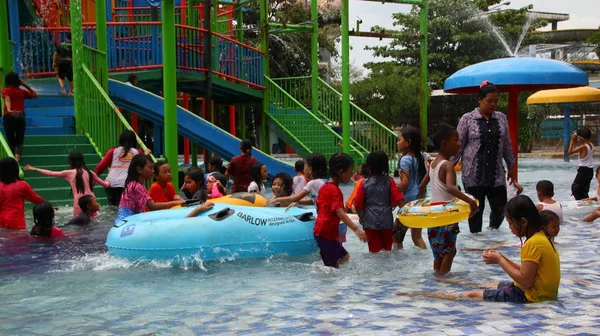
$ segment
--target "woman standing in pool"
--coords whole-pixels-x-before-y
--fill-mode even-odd
[[[507,202],[507,194],[506,181],[510,179],[520,193],[522,188],[517,181],[515,171],[515,154],[512,149],[508,133],[508,124],[507,117],[501,112],[496,111],[499,99],[499,90],[491,83],[485,81],[481,84],[478,96],[479,107],[461,117],[457,128],[462,145],[457,156],[452,159],[455,163],[462,159],[462,180],[465,191],[479,200],[479,212],[468,220],[471,233],[477,233],[482,231],[483,212],[485,207],[485,199],[487,198],[490,204],[491,210],[489,225],[491,229],[498,229],[504,219],[504,208]],[[506,179],[503,164],[503,159],[509,169]]]

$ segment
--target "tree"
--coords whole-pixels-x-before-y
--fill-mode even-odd
[[[285,77],[308,76],[311,72],[311,33],[294,33],[276,34],[276,30],[272,29],[269,35],[269,50],[270,78]],[[269,22],[273,22],[285,24],[296,24],[311,23],[310,6],[306,5],[304,0],[269,0]],[[326,20],[321,20],[324,15],[320,14],[319,47],[327,50],[334,56],[338,55],[335,46],[335,38],[331,36],[332,25],[327,23],[336,22],[329,14]],[[258,24],[252,24],[245,27],[245,42],[258,47],[260,43]],[[244,22],[259,23],[259,2],[248,5],[249,10],[245,12]]]
[[[588,42],[596,46],[594,50],[598,57],[600,58],[600,32],[598,32],[594,34],[588,39]],[[600,30],[600,27],[599,28]]]

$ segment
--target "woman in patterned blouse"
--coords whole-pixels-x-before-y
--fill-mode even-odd
[[[486,81],[481,85],[478,97],[479,107],[472,111],[462,116],[457,127],[462,145],[460,151],[454,159],[456,163],[460,159],[462,163],[462,181],[467,193],[472,195],[479,200],[479,212],[468,220],[471,233],[482,232],[482,219],[486,196],[490,204],[491,210],[489,222],[490,228],[498,229],[504,219],[504,208],[507,202],[507,194],[506,181],[511,180],[519,192],[522,190],[515,177],[514,171],[515,165],[515,154],[512,149],[508,131],[508,123],[506,115],[501,112],[496,111],[499,99],[499,91],[493,84]],[[504,160],[508,169],[507,177],[505,180],[505,170],[503,164]]]

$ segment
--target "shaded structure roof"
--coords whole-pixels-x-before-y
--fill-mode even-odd
[[[527,100],[527,104],[540,104],[563,103],[568,103],[589,102],[600,101],[600,89],[595,88],[588,86],[572,88],[565,89],[545,90],[537,92],[529,97]]]

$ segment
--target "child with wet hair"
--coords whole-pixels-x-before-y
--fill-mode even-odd
[[[91,195],[86,195],[79,198],[78,203],[79,207],[81,208],[83,212],[76,216],[71,219],[66,225],[78,225],[82,226],[84,225],[88,225],[96,212],[101,208],[95,196]]]
[[[560,227],[561,221],[559,217],[555,212],[548,210],[544,210],[540,212],[541,227],[544,232],[549,236],[553,243],[560,231]]]
[[[553,183],[547,180],[542,180],[537,183],[536,188],[538,200],[541,202],[536,205],[537,210],[541,212],[545,210],[552,211],[558,216],[560,222],[562,223],[563,217],[563,213],[561,204],[553,199],[554,193],[554,187]]]
[[[45,237],[60,237],[65,235],[62,230],[54,226],[54,222],[55,212],[54,207],[48,202],[42,202],[35,205],[33,209],[34,226],[31,228],[30,235],[40,236]]]

